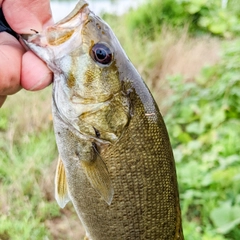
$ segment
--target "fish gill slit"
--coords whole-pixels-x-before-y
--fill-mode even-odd
[[[94,142],[92,142],[92,147],[94,151],[95,155],[96,153],[95,157],[99,156],[100,154],[97,144]],[[95,161],[95,158],[94,159]]]
[[[97,130],[94,126],[93,128],[95,132],[96,137],[99,138],[100,138],[101,135],[99,130]]]

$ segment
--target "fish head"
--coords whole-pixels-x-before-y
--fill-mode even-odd
[[[132,71],[125,71],[124,66],[128,68],[129,61],[118,40],[109,26],[101,18],[97,16],[88,8],[88,4],[83,0],[80,0],[75,9],[64,19],[38,33],[34,33],[23,40],[27,47],[43,60],[54,73],[53,92],[53,102],[58,113],[63,120],[85,135],[91,136],[96,135],[96,129],[101,132],[101,137],[106,140],[112,142],[117,140],[127,125],[129,121],[130,104],[127,95],[127,90],[124,83],[125,78],[123,74],[128,74]]]
[[[108,25],[101,19],[88,9],[88,5],[85,1],[81,0],[73,11],[64,19],[52,26],[48,27],[41,32],[28,36],[24,43],[42,59],[46,62],[48,66],[53,72],[55,77],[54,81],[58,88],[62,88],[65,93],[74,101],[90,103],[104,102],[121,90],[121,82],[119,78],[119,68],[117,64],[118,55],[125,57],[124,51],[119,51],[121,47],[116,37]],[[64,79],[58,80],[58,75],[65,75]]]

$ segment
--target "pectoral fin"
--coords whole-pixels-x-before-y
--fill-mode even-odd
[[[81,163],[86,175],[92,186],[102,197],[107,203],[109,205],[111,204],[114,192],[112,185],[112,184],[108,170],[106,165],[102,159],[98,151],[97,150],[96,145],[93,144],[93,148],[94,158],[90,161],[81,161]]]
[[[64,208],[66,204],[70,201],[68,193],[68,188],[66,179],[66,175],[64,166],[61,159],[59,157],[55,178],[55,198],[58,204],[61,208]]]

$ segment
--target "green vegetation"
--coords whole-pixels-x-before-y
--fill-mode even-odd
[[[44,223],[45,220],[60,216],[60,210],[56,204],[52,202],[47,202],[45,198],[41,187],[44,170],[48,167],[47,163],[52,159],[54,159],[55,150],[54,137],[52,133],[43,131],[33,136],[29,136],[29,142],[19,144],[11,150],[1,152],[0,173],[1,193],[0,210],[1,208],[0,223],[0,239],[6,240],[11,239],[15,240],[20,239],[44,239],[49,235],[49,231],[45,228]],[[8,144],[7,142],[4,147],[7,148]],[[1,148],[4,146],[1,143]]]
[[[149,86],[163,113],[170,136],[176,161],[182,210],[183,225],[186,240],[227,240],[240,239],[240,146],[239,142],[240,128],[240,42],[239,34],[240,20],[240,7],[237,0],[229,0],[226,10],[221,8],[221,1],[191,0],[171,0],[161,1],[151,0],[144,6],[121,17],[112,16],[108,14],[104,15],[105,20],[110,23],[127,53]],[[57,153],[52,126],[50,106],[51,88],[37,93],[27,93],[23,91],[9,99],[0,111],[0,240],[32,239],[37,240],[48,239],[80,240],[84,233],[79,227],[79,222],[70,203],[65,210],[60,210],[54,199],[54,177]]]
[[[220,62],[214,66],[203,69],[201,75],[196,77],[195,81],[187,82],[180,76],[170,76],[168,80],[173,90],[173,95],[170,102],[171,107],[166,116],[166,120],[173,146],[178,168],[178,173],[182,203],[183,218],[185,223],[185,232],[187,239],[240,239],[240,187],[239,183],[240,171],[240,146],[238,141],[240,134],[240,109],[239,105],[240,99],[240,40],[227,44],[224,49],[224,54]],[[194,231],[199,228],[199,232]],[[195,236],[195,238],[190,238],[190,236]]]
[[[188,25],[191,32],[195,34],[205,33],[209,33],[226,37],[231,37],[235,35],[239,35],[240,25],[239,26],[240,18],[240,6],[238,0],[229,0],[226,8],[221,8],[221,0],[151,0],[153,1],[148,1],[136,11],[133,10],[127,17],[127,21],[129,29],[134,32],[137,30],[143,35],[152,36],[153,31],[158,31],[164,25],[168,25],[174,27],[181,27]]]
[[[51,104],[51,90],[50,88],[38,93],[29,93],[22,91],[14,96],[9,98],[4,106],[0,111],[0,213],[0,240],[31,240],[49,240],[58,239],[62,240],[73,239],[70,234],[75,224],[79,225],[79,220],[76,219],[76,215],[71,206],[67,207],[64,211],[65,215],[71,210],[71,215],[68,219],[74,223],[69,224],[67,219],[57,204],[54,198],[54,177],[58,154],[57,152],[53,130],[50,108]],[[78,227],[78,234],[75,234],[78,239],[83,235],[83,231]]]

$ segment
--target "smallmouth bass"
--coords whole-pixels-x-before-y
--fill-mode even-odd
[[[91,240],[121,240],[125,239],[176,240],[184,239],[182,231],[181,215],[175,165],[172,151],[167,131],[164,122],[157,106],[151,94],[141,77],[128,58],[110,27],[90,10],[87,3],[81,0],[73,11],[65,18],[56,24],[47,28],[41,32],[28,36],[24,42],[35,54],[45,61],[54,74],[52,109],[55,135],[60,157],[58,163],[55,181],[55,191],[56,199],[60,207],[64,207],[68,201],[71,201],[86,231],[87,238]]]

